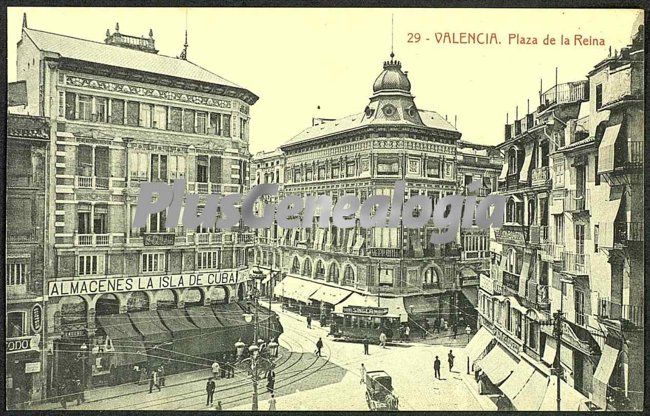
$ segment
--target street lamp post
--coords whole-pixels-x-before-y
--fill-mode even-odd
[[[465,330],[466,331],[468,344],[469,344],[471,331],[471,328],[468,324]],[[467,373],[469,376],[470,372],[470,359],[468,355],[467,357]]]
[[[86,370],[85,366],[86,354],[88,348],[85,342],[80,346],[81,353],[82,371],[82,380],[81,384],[82,394],[84,390],[85,392],[86,386]]]

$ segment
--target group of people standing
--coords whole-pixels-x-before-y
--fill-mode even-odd
[[[441,379],[440,371],[441,367],[441,362],[439,358],[439,356],[435,356],[434,365],[434,377],[437,379]],[[450,348],[450,350],[448,354],[447,359],[449,367],[449,371],[452,372],[455,356],[454,357],[453,352]]]

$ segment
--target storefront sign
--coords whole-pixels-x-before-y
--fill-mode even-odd
[[[495,294],[494,283],[494,279],[482,273],[479,277],[480,281],[479,283],[479,287],[487,293],[491,294]]]
[[[388,308],[373,307],[353,306],[344,306],[343,309],[343,313],[355,314],[364,315],[386,315],[388,312]]]
[[[514,245],[523,246],[525,245],[525,236],[521,230],[516,230],[511,228],[507,229],[505,227],[498,229],[494,229],[495,234],[495,238],[498,243]]]
[[[397,248],[370,248],[369,251],[369,255],[372,257],[397,258],[401,257],[400,256],[400,250]]]
[[[31,316],[31,327],[33,332],[40,332],[42,328],[42,307],[40,304],[36,304],[32,307]]]
[[[86,336],[86,330],[84,329],[77,329],[75,330],[63,330],[62,333],[62,337],[65,338],[81,338]]]
[[[248,278],[249,273],[238,272],[234,270],[172,275],[146,276],[130,277],[86,279],[58,281],[49,281],[48,296],[55,297],[73,295],[96,294],[150,290],[199,287],[240,283]]]
[[[41,363],[39,362],[27,362],[29,363],[25,363],[25,373],[37,373],[41,371]]]
[[[494,325],[494,334],[497,339],[512,352],[518,355],[521,349],[521,344],[510,336],[504,332],[498,327]]]
[[[175,234],[171,233],[144,233],[143,236],[143,246],[165,246],[174,245],[175,239]]]
[[[34,336],[29,336],[10,338],[6,339],[6,353],[15,353],[33,350],[39,351],[39,347],[40,335],[36,335]]]

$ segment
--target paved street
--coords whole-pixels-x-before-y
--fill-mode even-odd
[[[375,345],[370,345],[370,356],[363,356],[363,348],[360,344],[334,341],[326,336],[328,329],[321,329],[316,322],[311,329],[307,328],[303,318],[293,313],[284,313],[277,307],[285,332],[281,338],[281,354],[276,372],[276,397],[278,410],[367,410],[364,385],[360,383],[360,366],[363,362],[368,370],[386,370],[393,378],[393,384],[402,410],[480,410],[486,406],[480,404],[461,377],[466,369],[465,358],[461,348],[453,348],[456,359],[454,371],[449,371],[446,358],[450,348],[438,345],[416,344],[393,346],[383,349]],[[167,377],[167,386],[160,392],[148,393],[148,386],[130,384],[93,390],[86,393],[87,402],[79,406],[69,404],[67,408],[77,410],[103,409],[120,410],[206,410],[204,386],[210,371],[206,369]],[[224,410],[250,410],[253,385],[243,371],[238,371],[234,379],[217,381],[215,401],[221,400]],[[269,395],[266,391],[266,382],[262,381],[259,387],[259,410],[267,410]],[[434,380],[433,363],[435,355],[439,356],[442,363],[442,380]],[[322,337],[325,345],[322,358],[315,357],[314,353],[317,337]],[[52,409],[61,408],[57,402],[32,407],[38,409]]]

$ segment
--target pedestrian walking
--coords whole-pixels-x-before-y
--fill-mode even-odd
[[[267,391],[272,394],[274,394],[275,374],[275,373],[272,369],[268,371],[267,376]]]
[[[206,401],[206,406],[210,406],[213,402],[213,398],[215,389],[216,389],[216,385],[213,378],[209,378],[206,384],[206,392],[207,396]]]
[[[215,360],[212,365],[211,367],[214,380],[215,379],[217,379],[219,377],[220,367],[219,363]]]
[[[404,332],[406,340],[406,341],[410,341],[410,327],[407,325],[405,328]]]
[[[307,318],[307,328],[310,329],[311,329],[311,327],[312,319],[310,314],[308,314],[306,320]]]
[[[363,340],[364,354],[365,355],[369,355],[369,341],[366,335]]]
[[[366,380],[366,369],[364,364],[362,362],[361,367],[361,377],[360,384],[365,384]]]
[[[434,375],[436,379],[440,379],[440,371],[441,363],[438,356],[436,356],[434,362]]]
[[[380,345],[382,348],[386,348],[386,342],[387,338],[385,333],[383,332],[382,331],[379,337]]]
[[[273,393],[272,395],[271,393],[271,397],[269,400],[269,411],[275,411],[276,409],[276,400]]]
[[[161,389],[159,383],[159,379],[157,371],[155,369],[151,372],[149,380],[149,393],[152,393],[154,385],[160,392]]]
[[[222,362],[221,364],[219,373],[221,378],[225,378],[226,376],[226,365],[227,359],[226,354],[223,354],[222,357]]]
[[[449,372],[450,371],[451,373],[454,363],[455,356],[453,354],[451,348],[448,355]]]
[[[74,383],[75,383],[75,393],[77,404],[78,405],[85,402],[85,397],[83,388],[82,383],[80,379],[76,379]]]
[[[319,337],[319,339],[316,344],[316,350],[317,348],[316,355],[319,357],[321,357],[321,350],[323,346],[323,343],[322,338]]]
[[[163,387],[165,386],[165,369],[163,364],[161,364],[158,371],[159,374],[160,386]]]
[[[133,376],[134,384],[139,384],[140,374],[140,368],[136,363],[133,368]]]

